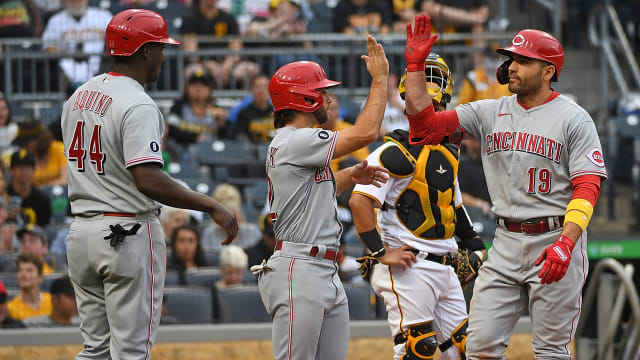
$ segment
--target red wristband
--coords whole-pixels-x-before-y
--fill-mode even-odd
[[[407,64],[407,72],[425,71],[426,67],[424,62],[417,64]]]

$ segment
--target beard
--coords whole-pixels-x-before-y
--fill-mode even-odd
[[[326,123],[328,121],[328,117],[327,110],[324,106],[314,112],[313,113],[317,123],[321,125],[322,124]]]
[[[517,78],[518,82],[514,83],[509,82],[508,87],[509,91],[515,94],[522,95],[528,95],[537,92],[539,88],[543,85],[542,72],[539,73],[526,79],[519,77]]]

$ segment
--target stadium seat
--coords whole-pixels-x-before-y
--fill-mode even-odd
[[[18,288],[17,279],[17,274],[14,272],[2,272],[4,273],[0,273],[0,281],[4,284],[6,288]]]
[[[248,221],[257,221],[265,206],[268,195],[268,183],[266,179],[257,179],[254,183],[244,187],[244,192],[243,196],[246,204],[244,209],[245,215]]]
[[[243,285],[230,288],[218,289],[218,294],[219,306],[221,313],[221,322],[234,323],[261,322],[266,322],[271,320],[270,316],[267,312],[262,302],[257,285]]]
[[[375,319],[375,312],[370,299],[372,291],[369,285],[359,285],[343,284],[348,299],[349,307],[350,320],[360,320]]]
[[[167,270],[165,277],[165,286],[170,286],[179,285],[179,272],[176,270]]]
[[[219,266],[219,261],[220,253],[217,249],[213,251],[204,251],[206,260],[209,267],[210,266],[215,267],[215,266]]]
[[[211,289],[197,286],[166,286],[164,292],[169,315],[175,317],[182,323],[187,323],[191,324],[200,323],[210,323],[213,321],[212,308],[212,294]]]
[[[51,212],[52,216],[51,221],[52,224],[63,224],[68,214],[69,210],[68,190],[67,186],[56,185],[54,186],[44,186],[39,188],[46,193],[49,197],[51,202]]]
[[[40,286],[41,291],[48,292],[50,292],[51,283],[55,280],[69,275],[65,272],[57,272],[47,275],[43,276],[43,280]]]
[[[222,278],[219,268],[215,267],[203,267],[201,268],[191,269],[187,270],[185,277],[188,285],[210,287],[214,287],[216,282]]]
[[[196,161],[200,164],[213,165],[235,165],[240,163],[244,163],[249,159],[250,145],[243,142],[228,140],[215,140],[212,142],[203,142],[192,145],[191,151],[196,153],[195,154]]]
[[[247,284],[257,284],[258,280],[258,276],[253,274],[251,271],[247,270],[246,270],[243,275],[243,278],[242,283]]]
[[[16,266],[15,262],[17,258],[17,253],[7,253],[5,254],[1,254],[0,257],[0,273],[5,272],[15,272],[16,270]]]

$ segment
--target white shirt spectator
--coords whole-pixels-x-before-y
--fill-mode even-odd
[[[109,11],[89,7],[83,16],[77,19],[69,14],[67,10],[60,11],[51,17],[43,33],[44,49],[54,49],[61,53],[73,53],[78,52],[100,54],[104,53],[104,46],[105,30],[113,15]],[[99,72],[100,64],[100,55],[91,55],[88,60],[78,62],[70,58],[60,59],[60,66],[71,82],[86,82]]]

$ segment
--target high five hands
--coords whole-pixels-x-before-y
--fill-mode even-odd
[[[434,44],[438,36],[431,34],[431,21],[429,16],[422,14],[415,17],[415,23],[413,31],[410,23],[407,24],[406,29],[406,37],[405,56],[408,72],[419,71],[425,71],[425,61],[431,51]]]

